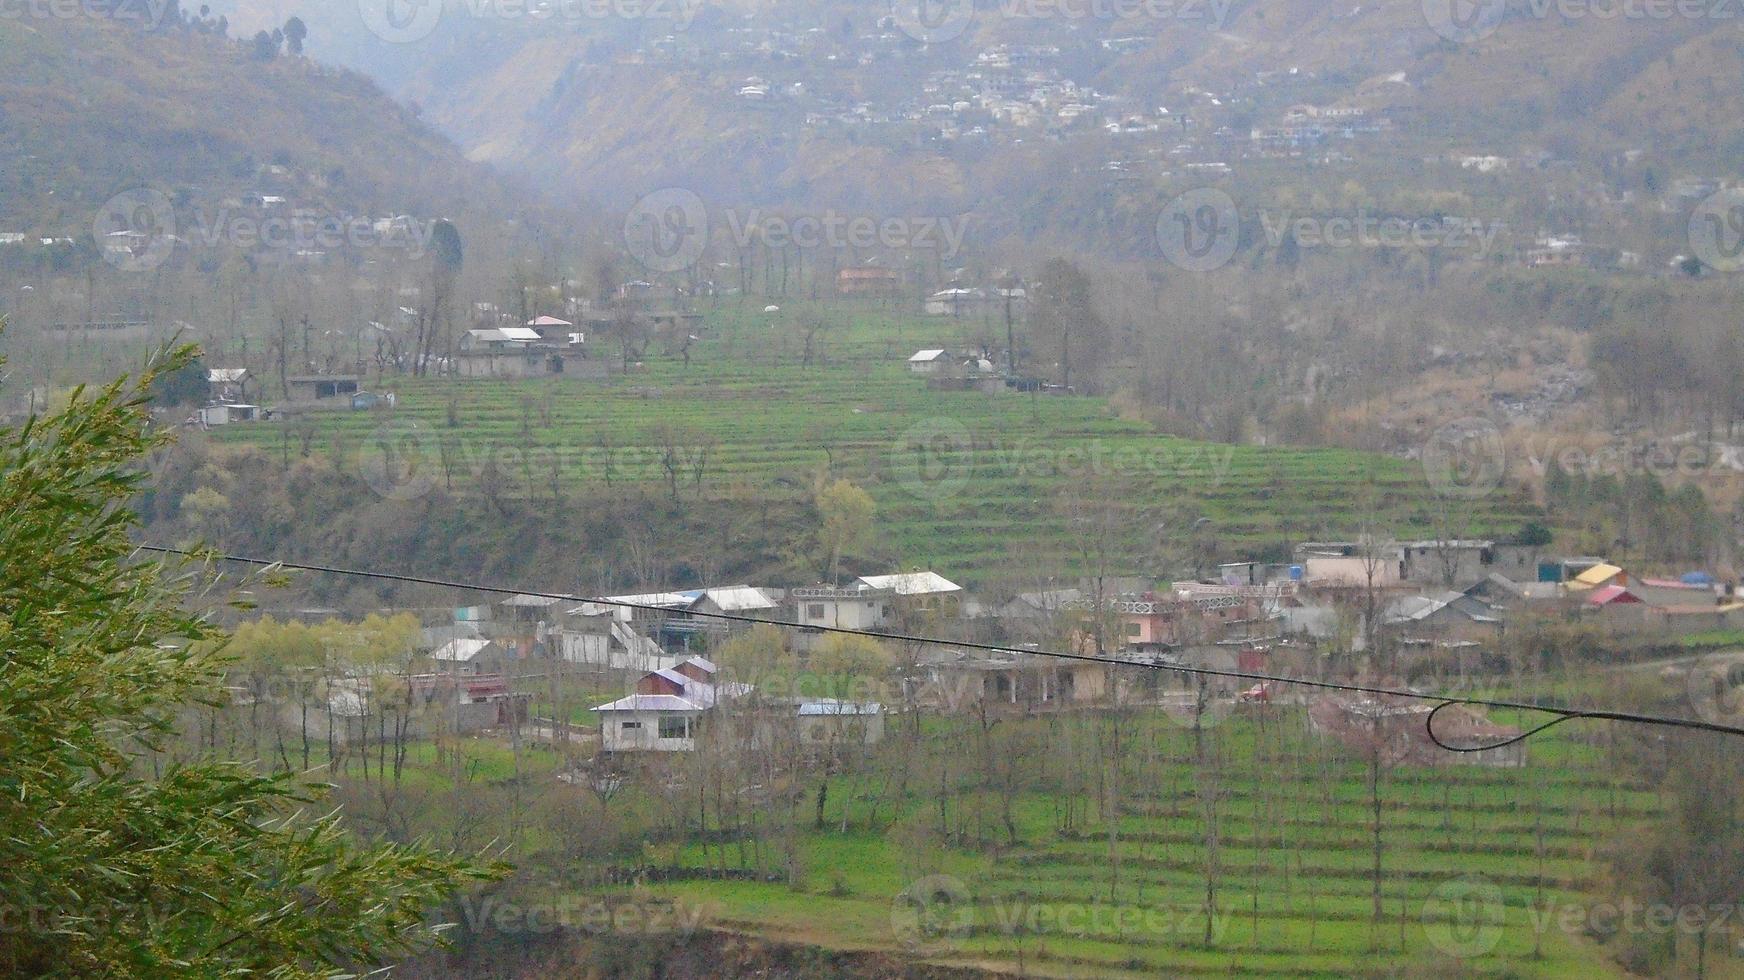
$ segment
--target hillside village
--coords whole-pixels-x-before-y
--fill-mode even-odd
[[[914,712],[1005,716],[1149,706],[1194,723],[1268,704],[1304,705],[1316,730],[1354,745],[1380,731],[1401,764],[1525,765],[1522,745],[1455,756],[1431,745],[1422,722],[1430,706],[1414,699],[1330,694],[1267,678],[1359,679],[1421,694],[1460,695],[1460,686],[1509,675],[1516,638],[1559,625],[1580,627],[1605,644],[1674,647],[1685,638],[1744,629],[1744,604],[1731,584],[1695,570],[1673,578],[1640,576],[1597,558],[1561,556],[1543,547],[1486,540],[1354,541],[1302,542],[1289,564],[1225,563],[1214,578],[1154,585],[1140,579],[1111,579],[1001,597],[973,595],[936,571],[909,571],[792,589],[738,585],[593,597],[524,594],[453,610],[449,619],[424,608],[422,671],[408,675],[411,688],[440,722],[471,732],[518,730],[593,752],[596,765],[617,769],[668,754],[695,752],[707,739],[793,739],[825,753],[876,744],[900,717]],[[622,685],[624,696],[584,706],[587,719],[534,717],[528,703],[552,676],[592,678],[594,690]],[[332,680],[325,710],[330,738],[368,738],[369,685],[366,673]],[[1459,708],[1437,722],[1439,734],[1477,747],[1511,738],[1519,730],[1487,721],[1480,711]],[[776,627],[786,666],[723,660],[721,651],[757,627]],[[812,661],[835,636],[866,637],[893,655],[850,670]],[[286,724],[307,724],[305,709],[283,704]]]

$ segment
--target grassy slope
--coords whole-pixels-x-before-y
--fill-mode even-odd
[[[972,328],[861,312],[823,341],[824,367],[801,367],[797,341],[761,316],[724,310],[709,315],[716,335],[698,346],[689,369],[676,361],[650,359],[645,372],[604,382],[558,379],[518,381],[388,381],[401,397],[391,425],[421,436],[434,462],[436,443],[447,442],[454,456],[456,489],[466,493],[488,452],[498,452],[507,496],[525,496],[519,452],[532,450],[534,500],[548,493],[550,454],[562,458],[567,491],[608,495],[599,440],[613,441],[617,487],[632,478],[657,493],[663,474],[656,459],[662,425],[716,441],[700,495],[736,505],[744,512],[807,499],[815,474],[833,461],[834,472],[868,488],[879,505],[877,554],[947,569],[971,582],[1072,548],[1061,501],[1105,494],[1146,524],[1118,534],[1118,547],[1134,558],[1160,550],[1142,532],[1161,520],[1171,547],[1182,545],[1183,529],[1202,516],[1211,522],[1202,531],[1230,556],[1318,535],[1356,533],[1371,502],[1382,525],[1405,535],[1431,535],[1432,497],[1417,463],[1337,449],[1270,448],[1206,444],[1157,434],[1143,422],[1121,419],[1103,399],[930,391],[901,364],[909,352]],[[336,452],[353,469],[387,418],[375,413],[323,413],[313,416],[316,451]],[[971,452],[945,456],[942,482],[923,479],[907,437],[928,432],[973,441]],[[1475,507],[1473,532],[1513,531],[1529,512],[1525,502],[1497,496]],[[219,442],[277,448],[280,426],[256,425],[217,430]],[[693,501],[699,492],[683,484],[680,497]],[[451,397],[458,426],[447,425]]]
[[[96,208],[115,193],[143,186],[188,194],[194,204],[209,205],[225,196],[256,190],[256,167],[277,161],[325,183],[300,189],[299,203],[384,211],[435,210],[458,197],[472,171],[452,144],[426,127],[361,76],[318,67],[305,60],[282,57],[266,64],[252,59],[243,46],[207,37],[151,36],[105,20],[0,19],[0,222],[48,231],[87,234]]]
[[[1601,890],[1592,856],[1607,837],[1648,820],[1660,807],[1654,794],[1613,783],[1595,749],[1560,739],[1534,743],[1530,770],[1392,770],[1383,776],[1385,842],[1381,922],[1373,923],[1369,808],[1362,764],[1334,761],[1324,781],[1310,764],[1292,778],[1294,760],[1317,751],[1299,716],[1286,710],[1263,730],[1242,721],[1226,722],[1219,860],[1222,870],[1216,938],[1208,947],[1202,942],[1206,822],[1195,796],[1190,731],[1153,715],[1140,722],[1134,746],[1153,736],[1167,764],[1148,792],[1128,797],[1121,820],[1120,871],[1111,896],[1106,831],[1095,811],[1070,835],[1055,833],[1058,800],[1046,794],[1027,795],[1017,808],[1022,845],[997,851],[952,851],[932,870],[962,879],[974,901],[973,928],[959,941],[926,941],[918,953],[945,962],[977,962],[1044,976],[1155,975],[1347,976],[1417,969],[1447,971],[1447,975],[1583,977],[1616,972],[1601,949],[1549,922],[1537,958],[1533,914],[1591,901]],[[656,889],[709,912],[716,925],[851,949],[904,947],[892,924],[892,900],[918,874],[902,845],[882,834],[822,832],[809,833],[804,843],[808,883],[801,888],[753,882],[693,882]],[[1504,904],[1493,949],[1457,961],[1435,944],[1448,910],[1435,896],[1448,881],[1472,874],[1501,888]],[[1027,904],[1053,913],[1079,908],[1076,928],[1042,927],[1037,934],[1014,935],[1002,925]],[[709,856],[693,846],[685,858],[697,866],[734,865],[734,847]],[[841,816],[833,801],[826,825]]]

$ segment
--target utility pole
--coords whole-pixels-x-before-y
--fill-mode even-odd
[[[1008,376],[1015,377],[1015,352],[1012,305],[1015,280],[1008,280],[1004,292],[1004,307],[1007,336]]]

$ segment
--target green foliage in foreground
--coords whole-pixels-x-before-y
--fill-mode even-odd
[[[191,350],[164,359],[133,386],[118,381],[92,396],[81,393],[61,412],[0,434],[0,650],[0,879],[0,975],[148,976],[323,975],[390,960],[440,937],[425,913],[465,884],[496,872],[420,846],[359,847],[332,815],[309,817],[302,811],[320,792],[286,774],[263,776],[240,764],[203,758],[177,759],[156,750],[172,743],[178,706],[211,699],[223,660],[214,630],[187,610],[193,575],[136,559],[129,536],[136,519],[126,506],[139,486],[137,461],[163,437],[148,430],[144,408],[154,378],[187,364]]]

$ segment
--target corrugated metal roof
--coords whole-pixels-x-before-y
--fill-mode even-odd
[[[909,358],[909,362],[914,363],[927,362],[941,358],[946,352],[942,349],[925,349],[917,352]]]
[[[473,638],[457,638],[449,641],[432,653],[432,659],[459,662],[468,662],[476,658],[483,650],[492,644],[489,640]]]
[[[1592,605],[1604,605],[1616,603],[1639,603],[1643,601],[1632,594],[1624,585],[1609,585],[1597,589],[1585,600]]]
[[[701,598],[706,599],[725,612],[735,612],[776,608],[779,605],[760,589],[748,586],[731,586],[727,587],[707,589],[702,592]]]
[[[961,591],[961,587],[934,572],[928,571],[915,572],[892,575],[862,577],[858,580],[873,589],[887,589],[904,596],[948,593]]]
[[[635,694],[591,709],[596,712],[676,711],[681,712],[702,712],[704,707],[682,697],[671,695],[657,695]]]
[[[1614,565],[1602,563],[1591,567],[1574,577],[1573,582],[1588,587],[1601,585],[1624,571],[1619,567]]]

